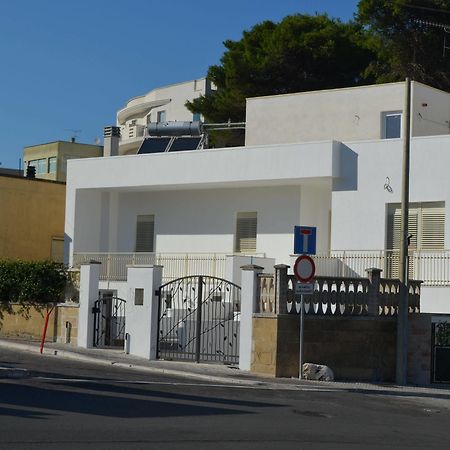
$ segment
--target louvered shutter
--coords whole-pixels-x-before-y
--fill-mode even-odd
[[[433,205],[427,208],[422,208],[421,226],[422,230],[421,237],[421,250],[444,250],[444,235],[445,215],[445,211],[443,207]]]
[[[137,215],[136,238],[136,245],[135,252],[154,252],[153,242],[154,244],[154,215]]]
[[[246,212],[244,213],[238,213],[237,217],[236,232],[236,240],[235,251],[239,253],[254,253],[256,250],[257,224],[257,212]]]

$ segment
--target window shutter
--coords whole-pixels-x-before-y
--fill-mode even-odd
[[[422,231],[421,250],[444,250],[444,236],[445,214],[444,207],[434,206],[432,207],[422,209],[421,225]]]
[[[154,215],[137,215],[136,240],[136,252],[154,252],[153,242],[154,244]]]
[[[254,253],[256,250],[257,224],[257,212],[247,212],[245,213],[238,213],[237,217],[236,232],[236,240],[235,251],[239,253]]]

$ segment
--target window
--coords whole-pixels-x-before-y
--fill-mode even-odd
[[[398,112],[388,112],[382,113],[382,137],[385,139],[401,138],[402,116],[401,112],[397,111]]]
[[[136,236],[136,241],[135,252],[154,252],[154,215],[137,215]]]
[[[408,218],[408,234],[412,235],[409,248],[413,250],[431,251],[444,249],[445,206],[443,202],[427,202],[425,203],[410,203]],[[387,239],[386,246],[388,250],[397,250],[400,248],[401,230],[401,204],[390,204],[388,207],[387,230]]]
[[[196,121],[200,121],[201,119],[201,114],[197,112],[196,112],[194,113],[193,114],[193,119],[194,123]]]
[[[157,114],[157,122],[166,122],[166,111],[158,111]]]
[[[142,288],[135,288],[135,300],[134,304],[140,306],[144,304],[144,289]]]
[[[63,263],[64,261],[64,237],[61,237],[53,236],[51,242],[51,260],[57,262]]]
[[[33,160],[29,161],[28,166],[34,166],[36,169],[36,174],[42,174],[47,173],[48,169],[47,164],[47,160],[46,158],[42,158],[42,159]]]
[[[254,253],[256,250],[257,226],[257,212],[240,212],[237,214],[236,229],[235,252],[242,253]]]
[[[48,160],[48,172],[51,173],[55,173],[56,171],[56,157],[50,157]]]

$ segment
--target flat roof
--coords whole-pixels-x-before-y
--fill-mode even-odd
[[[95,144],[91,144],[76,142],[60,140],[55,140],[57,141],[54,141],[38,144],[27,146],[24,147],[24,149],[30,148],[47,145],[51,144],[64,143],[79,145],[94,147],[103,148],[103,146],[101,145]]]

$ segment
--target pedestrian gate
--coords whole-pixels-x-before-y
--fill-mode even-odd
[[[100,295],[99,299],[95,301],[92,311],[94,315],[94,336],[93,343],[94,347],[102,347],[119,346],[123,347],[125,334],[125,300],[107,293]]]
[[[230,363],[238,363],[240,306],[240,287],[226,280],[208,276],[187,276],[162,285],[158,291],[159,301],[158,358],[169,359]]]
[[[432,328],[432,382],[439,383],[450,383],[450,323],[443,321],[445,322],[433,323]]]

